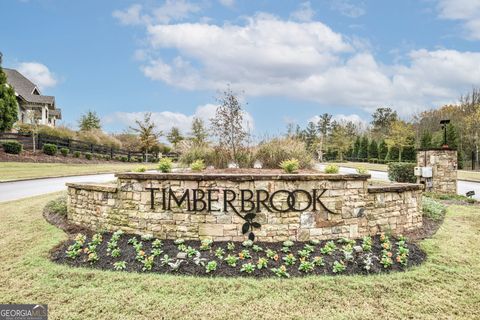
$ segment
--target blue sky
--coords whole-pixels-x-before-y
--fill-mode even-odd
[[[283,132],[288,122],[304,125],[316,115],[327,112],[341,119],[370,122],[370,112],[379,106],[391,106],[406,118],[426,109],[456,102],[461,94],[480,84],[480,0],[361,1],[345,0],[293,1],[255,1],[227,0],[107,1],[3,0],[0,4],[1,20],[0,50],[4,53],[4,67],[17,68],[38,83],[44,94],[55,95],[58,106],[63,108],[64,123],[74,126],[80,114],[90,109],[98,111],[107,131],[121,131],[147,111],[152,112],[160,128],[166,130],[174,124],[186,132],[193,115],[208,119],[215,110],[215,96],[229,84],[234,90],[245,93],[247,117],[254,133],[259,137]]]

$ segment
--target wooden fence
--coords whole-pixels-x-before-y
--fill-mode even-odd
[[[145,160],[145,153],[140,151],[131,151],[102,145],[94,144],[83,141],[72,139],[64,139],[43,134],[35,135],[35,145],[37,149],[41,150],[44,144],[53,144],[60,148],[66,147],[72,152],[78,151],[84,153],[100,154],[110,156],[111,159],[117,158],[124,161]],[[29,150],[33,150],[33,139],[31,134],[15,133],[0,133],[0,140],[5,141],[16,141],[23,144],[24,149]],[[164,154],[165,157],[177,158],[179,154],[173,153]],[[155,158],[157,158],[159,154],[154,154]]]

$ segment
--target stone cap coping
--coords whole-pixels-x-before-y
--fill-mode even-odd
[[[115,177],[122,179],[149,180],[177,180],[200,181],[218,180],[237,181],[274,180],[287,181],[305,181],[328,180],[338,180],[342,181],[351,180],[366,180],[370,178],[371,174],[325,174],[321,173],[305,174],[266,174],[224,173],[150,173],[121,173],[115,174]]]
[[[104,184],[84,183],[66,183],[66,186],[70,188],[85,190],[92,191],[96,191],[113,193],[117,192],[117,188],[116,185],[112,184]]]
[[[414,191],[419,190],[423,190],[425,185],[421,184],[409,183],[392,183],[394,184],[382,185],[368,186],[368,192],[371,193],[397,192]]]
[[[417,151],[457,151],[457,149],[452,148],[448,147],[450,148],[419,148],[415,150]]]

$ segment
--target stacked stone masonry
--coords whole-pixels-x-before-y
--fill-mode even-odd
[[[278,192],[272,201],[273,205],[285,212],[270,212],[264,208],[255,215],[254,221],[259,223],[260,227],[253,230],[258,241],[283,241],[288,239],[302,241],[311,239],[356,238],[386,231],[399,234],[422,227],[421,200],[422,186],[417,184],[397,184],[380,187],[367,186],[369,175],[328,175],[324,174],[270,175],[260,175],[230,174],[225,175],[201,174],[172,174],[130,173],[117,175],[117,183],[109,185],[79,184],[68,184],[68,220],[74,224],[94,230],[104,230],[113,231],[121,229],[129,233],[142,234],[150,234],[163,239],[199,239],[210,238],[216,241],[244,241],[247,237],[242,231],[243,219],[228,208],[223,207],[223,190],[252,190],[255,194],[257,190],[266,190],[270,195],[279,190],[325,190],[320,199],[325,208],[318,202],[314,211],[312,205],[306,210],[297,211],[289,210],[287,193]],[[189,189],[217,189],[210,213],[206,210],[197,211],[187,210],[187,203],[183,202],[179,207],[172,206],[169,210],[162,210],[162,188],[172,190],[177,196]],[[304,208],[312,202],[304,192],[297,192],[294,209]],[[230,202],[239,212],[242,204],[238,199]],[[152,192],[149,188],[159,188],[154,193],[154,210],[151,202]]]
[[[426,190],[442,194],[450,194],[457,195],[457,151],[448,149],[432,149],[430,150],[417,150],[417,165],[421,167],[432,167],[432,187]],[[422,178],[418,178],[418,182],[422,182]]]

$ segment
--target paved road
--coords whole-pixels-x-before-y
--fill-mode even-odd
[[[114,174],[101,174],[99,175],[92,175],[68,177],[42,179],[0,183],[0,202],[20,199],[22,198],[60,191],[65,190],[65,182],[106,182],[115,180]],[[458,194],[464,195],[468,191],[475,190],[475,198],[480,200],[480,183],[474,182],[462,181],[458,180]],[[386,172],[378,171],[369,171],[373,179],[378,180],[383,180],[388,181],[388,177]],[[340,169],[340,173],[355,173],[357,169],[342,167]],[[319,165],[319,168],[323,170],[323,165]]]
[[[90,175],[69,177],[51,178],[10,182],[0,183],[0,202],[20,199],[22,198],[44,194],[54,192],[61,191],[66,189],[65,183],[70,182],[106,182],[114,180],[114,174],[102,174],[98,175]]]
[[[461,180],[457,180],[457,193],[460,195],[465,195],[467,192],[472,190],[476,192],[474,198],[480,200],[480,183],[476,182],[472,182]],[[372,179],[379,180],[388,181],[388,176],[387,172],[381,171],[368,170],[372,177]],[[356,173],[356,169],[352,168],[342,167],[340,169],[340,173]],[[323,171],[324,165],[318,165],[319,169]]]

